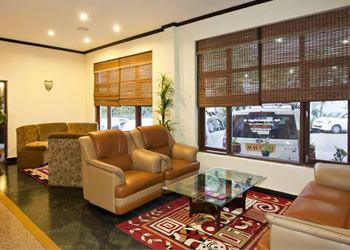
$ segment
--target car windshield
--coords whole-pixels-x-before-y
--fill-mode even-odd
[[[233,122],[233,137],[254,138],[260,138],[281,139],[298,139],[298,132],[296,127],[294,115],[277,115],[272,112],[253,112],[246,115],[234,115],[232,120]]]
[[[333,112],[325,116],[331,118],[335,118],[339,117],[344,113],[342,112]]]

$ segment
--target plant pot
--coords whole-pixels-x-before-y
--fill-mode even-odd
[[[237,145],[232,145],[232,152],[235,153],[240,153],[241,151],[241,145],[239,144]]]
[[[314,153],[309,153],[309,158],[312,159],[316,159],[316,154]]]
[[[263,156],[268,157],[270,154],[270,152],[268,151],[261,151],[262,155]]]

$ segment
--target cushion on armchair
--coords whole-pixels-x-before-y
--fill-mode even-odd
[[[140,127],[136,128],[141,132],[144,142],[145,146],[145,148],[154,152],[155,152],[166,155],[170,158],[172,158],[172,152],[169,143],[168,133],[166,129],[163,128],[165,127],[158,125],[154,125],[156,126],[150,126]]]
[[[94,132],[89,132],[88,134],[92,140],[96,151],[97,159],[105,163],[112,165],[117,166],[124,171],[131,170],[132,168],[132,161],[130,156],[128,153],[128,146],[127,139],[124,133],[120,130],[108,130],[104,131]]]

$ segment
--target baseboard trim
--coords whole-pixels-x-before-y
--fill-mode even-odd
[[[295,195],[290,194],[273,190],[260,187],[255,186],[250,189],[250,190],[267,194],[276,196],[287,199],[294,200],[298,197]]]
[[[7,158],[5,161],[6,164],[9,165],[13,165],[17,164],[17,157],[9,157],[11,158]]]

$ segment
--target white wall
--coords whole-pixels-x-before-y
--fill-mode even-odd
[[[64,122],[85,121],[84,109],[85,105],[85,55],[30,46],[4,42],[0,42],[0,80],[8,80],[8,112],[9,116],[8,125],[8,157],[16,157],[16,128],[23,125],[60,121]],[[54,84],[50,92],[46,91],[44,84],[44,80],[53,80]]]

